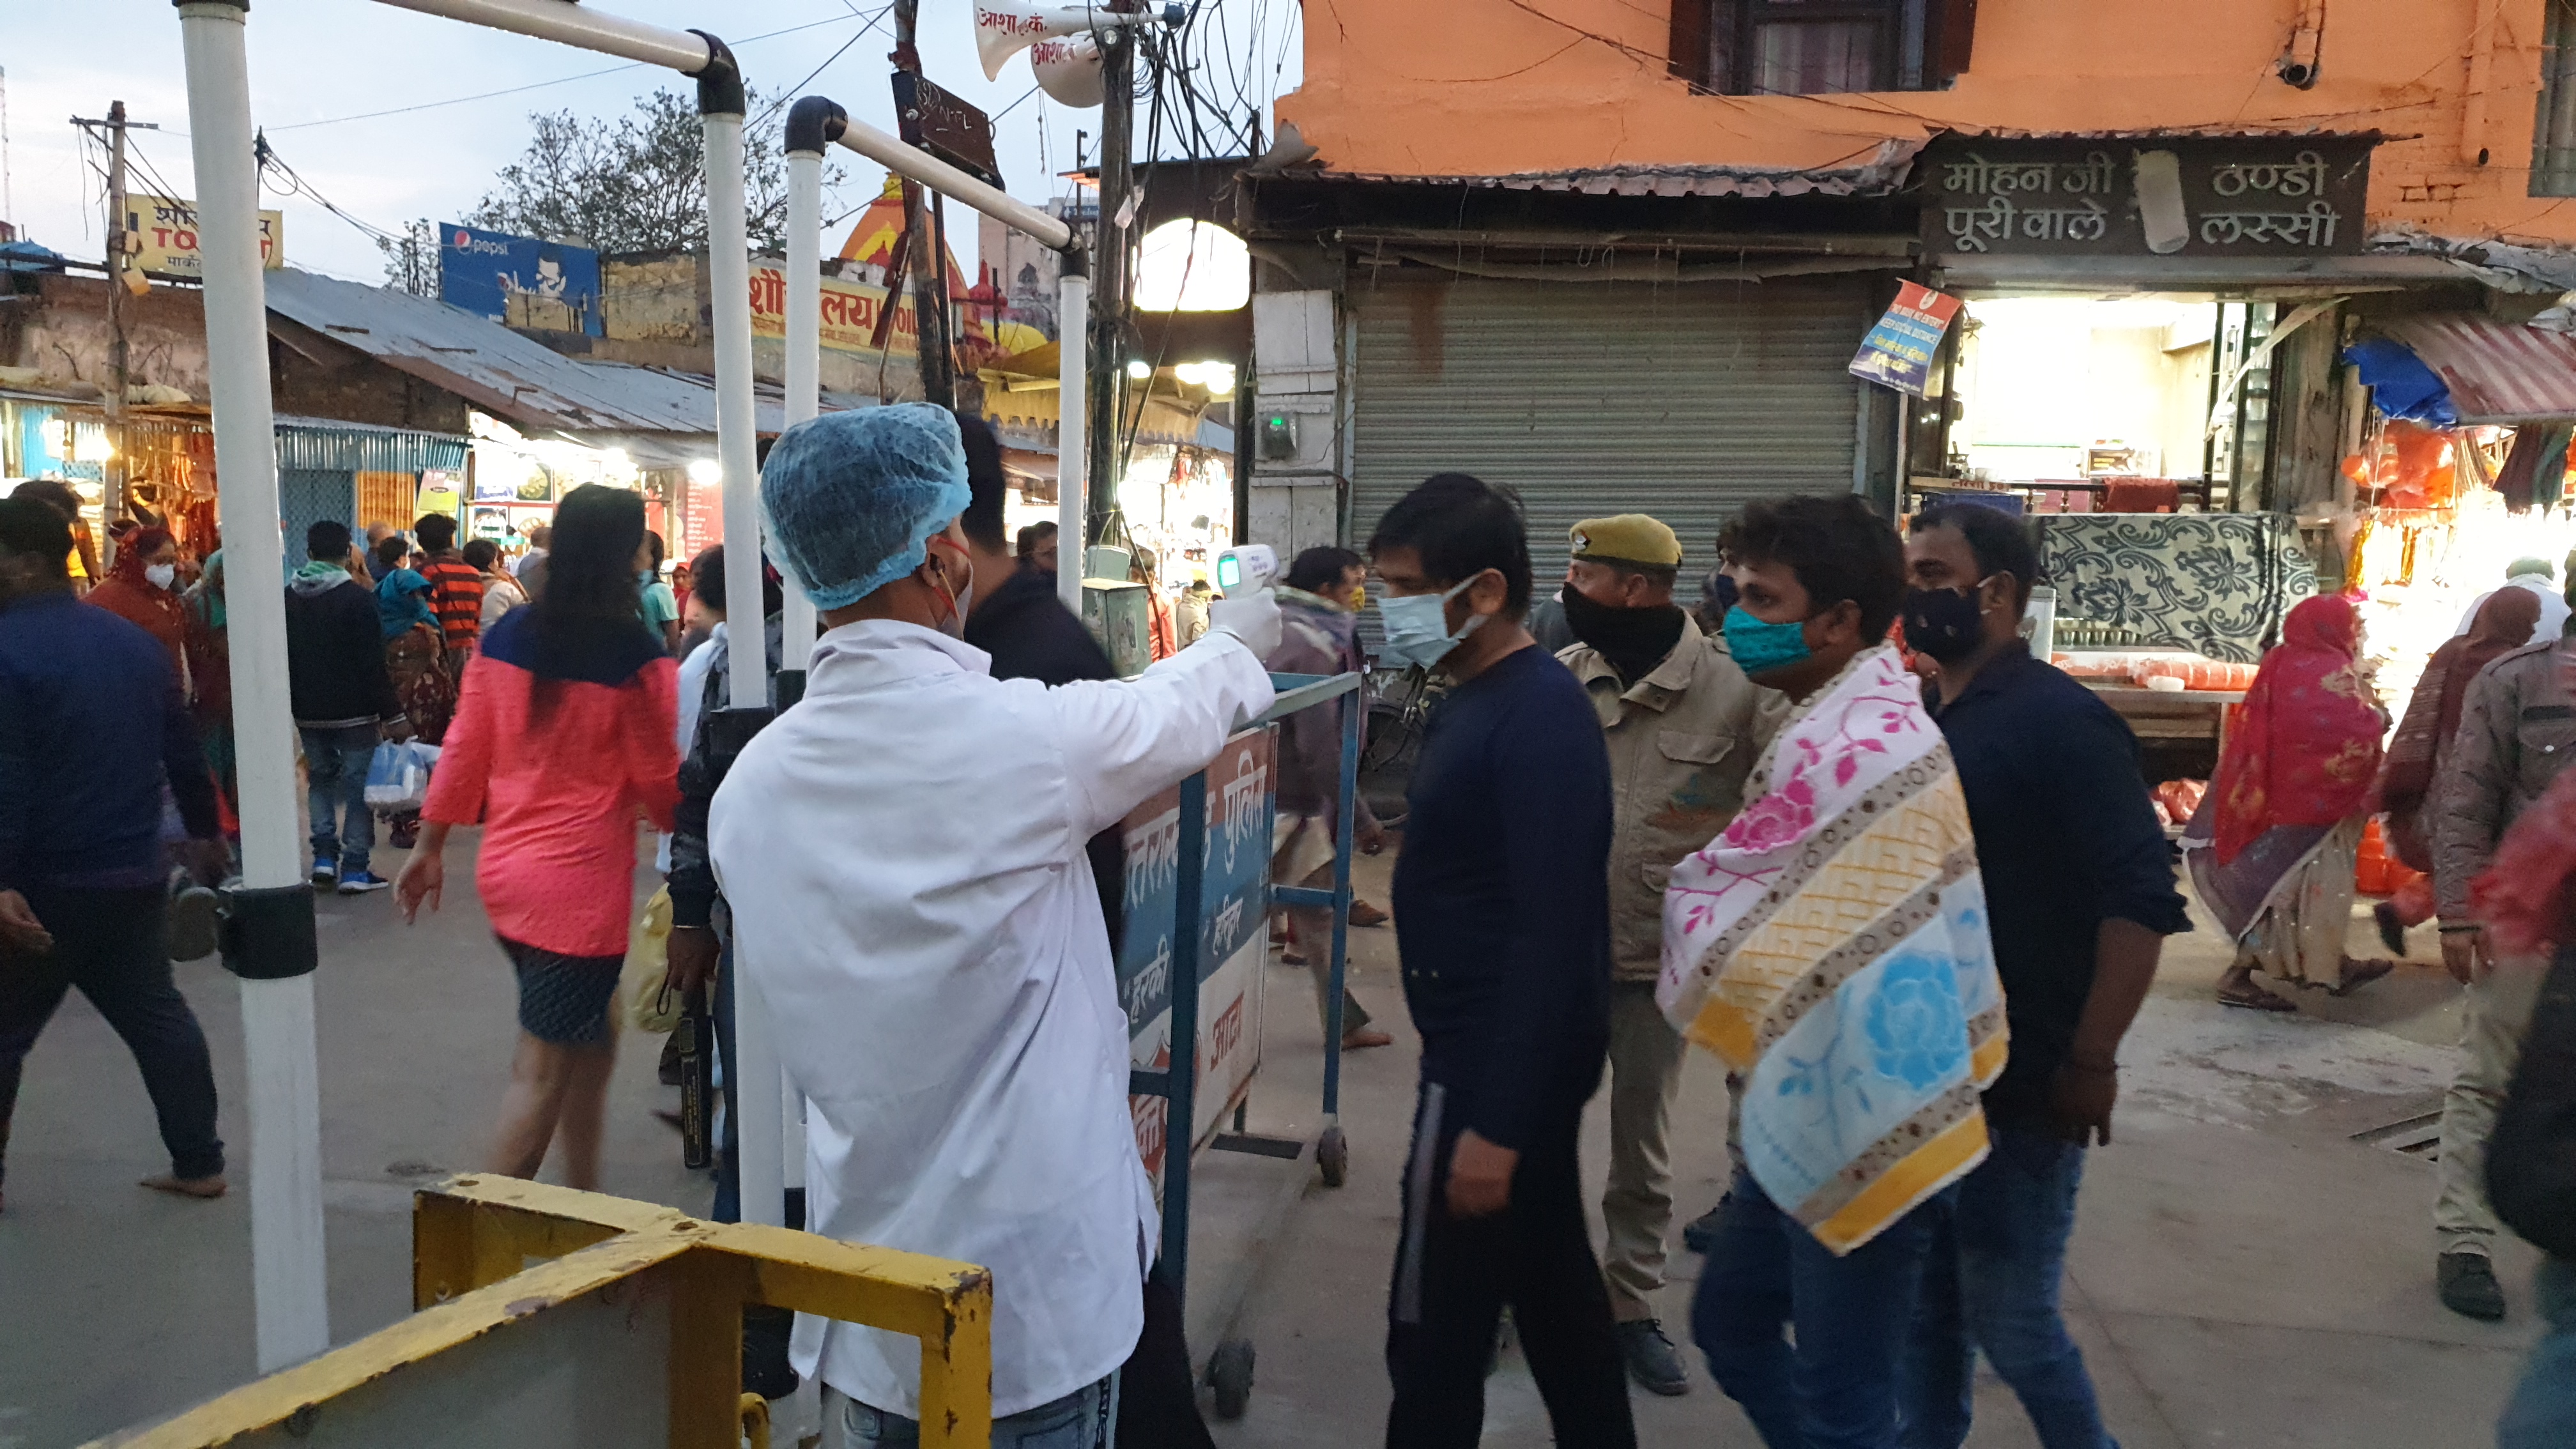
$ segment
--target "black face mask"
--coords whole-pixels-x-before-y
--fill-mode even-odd
[[[1982,643],[1982,602],[1974,587],[1968,590],[1915,588],[1908,592],[1902,618],[1907,648],[1943,664],[1955,663],[1973,653]]]
[[[1625,683],[1632,683],[1658,666],[1673,650],[1680,638],[1685,613],[1676,605],[1630,608],[1604,605],[1590,599],[1569,583],[1562,588],[1560,597],[1569,627],[1577,639],[1601,653]]]

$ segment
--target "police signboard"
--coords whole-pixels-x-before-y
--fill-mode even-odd
[[[447,222],[441,226],[441,299],[476,315],[516,327],[603,335],[599,255],[592,248],[488,231]]]
[[[1957,298],[1900,280],[1898,296],[1864,340],[1848,370],[1857,377],[1920,397],[1926,391],[1931,362],[1961,304]]]

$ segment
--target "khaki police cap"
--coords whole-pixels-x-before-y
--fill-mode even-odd
[[[1651,516],[1632,513],[1581,521],[1569,531],[1574,559],[1622,562],[1664,568],[1678,568],[1684,554],[1674,530]]]

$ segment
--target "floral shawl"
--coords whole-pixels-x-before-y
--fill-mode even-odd
[[[2004,1068],[2006,1027],[1973,838],[1953,758],[1897,651],[1883,645],[1863,653],[1785,724],[1746,784],[1750,802],[1714,842],[1673,869],[1665,901],[1665,942],[1658,1000],[1670,1021],[1743,1076],[1741,1138],[1748,1169],[1767,1195],[1837,1255],[1855,1249],[1983,1160],[1988,1146],[1979,1094]]]
[[[2282,825],[2331,826],[2363,811],[2377,778],[2385,720],[2359,670],[2360,619],[2351,600],[2337,596],[2316,596],[2297,605],[2284,621],[2282,642],[2267,654],[2244,703],[2242,718],[2232,728],[2209,794],[2218,802],[2214,841],[2217,859],[2223,866],[2268,829]]]

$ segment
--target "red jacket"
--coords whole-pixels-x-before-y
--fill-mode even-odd
[[[572,956],[622,956],[627,946],[638,817],[669,831],[677,798],[676,665],[639,625],[608,629],[569,659],[541,658],[534,608],[516,610],[496,622],[467,668],[455,717],[448,727],[422,815],[452,825],[485,825],[475,881],[494,931],[510,940]]]

